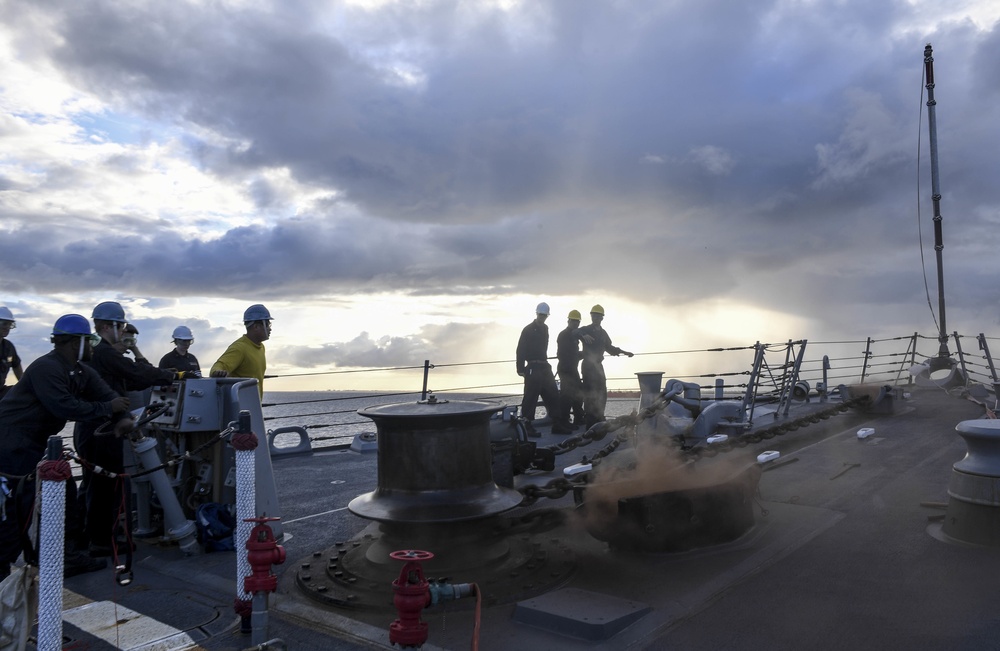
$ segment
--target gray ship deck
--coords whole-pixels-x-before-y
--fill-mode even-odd
[[[577,569],[565,586],[522,604],[551,614],[539,627],[515,621],[513,603],[483,608],[479,649],[769,649],[999,649],[1000,551],[944,541],[939,531],[952,465],[965,455],[965,443],[954,431],[960,421],[983,417],[983,406],[936,389],[912,389],[911,398],[896,402],[894,415],[844,414],[746,449],[782,451],[781,462],[762,472],[754,513],[757,525],[737,541],[703,550],[672,554],[625,553],[566,525],[544,535],[562,540],[573,552]],[[243,649],[251,646],[233,613],[235,561],[232,552],[182,558],[177,549],[139,542],[133,584],[117,587],[107,571],[67,579],[66,649]],[[304,597],[295,582],[296,571],[317,552],[361,535],[372,524],[353,515],[345,508],[351,499],[376,487],[375,456],[343,451],[320,451],[310,456],[274,460],[288,561],[275,569],[281,575],[278,592],[271,599],[269,638],[280,638],[289,650],[389,648],[388,629],[394,613],[338,610]],[[468,649],[474,620],[467,603],[456,602],[423,611],[431,632],[425,648]],[[199,646],[166,639],[151,645],[150,620],[132,621],[123,606],[147,616],[173,630],[182,631]],[[607,639],[581,639],[615,614],[634,613],[634,622]],[[108,609],[121,625],[102,631],[84,616]],[[558,458],[557,470],[576,462],[599,443]],[[535,509],[572,504],[571,495],[559,501],[541,500]],[[874,427],[875,435],[861,442],[855,435],[860,427]],[[518,479],[542,485],[549,477],[535,475]],[[563,438],[546,435],[542,444]]]

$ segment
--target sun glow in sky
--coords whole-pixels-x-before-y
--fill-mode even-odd
[[[971,334],[996,329],[1000,291],[986,259],[995,251],[1000,208],[994,176],[1000,164],[994,108],[1000,98],[1000,5],[994,2],[811,0],[594,3],[355,0],[339,2],[0,2],[5,18],[0,30],[0,299],[19,319],[11,338],[26,362],[46,352],[51,324],[63,313],[89,314],[96,302],[119,299],[139,329],[143,352],[156,359],[170,349],[169,332],[183,322],[196,332],[194,351],[206,368],[241,331],[241,313],[250,303],[266,303],[276,318],[268,350],[269,390],[356,388],[357,376],[324,374],[342,369],[512,360],[518,334],[542,299],[550,303],[551,353],[568,311],[602,303],[614,342],[637,353],[806,338],[859,338],[936,332],[924,288],[920,245],[933,266],[926,116],[920,117],[924,44],[934,44],[950,329]],[[464,386],[516,381],[512,364],[497,364],[471,374],[435,377]],[[380,389],[414,388],[412,371],[380,375]],[[609,376],[649,370],[639,358],[609,362]],[[918,231],[917,196],[922,198],[922,232]]]

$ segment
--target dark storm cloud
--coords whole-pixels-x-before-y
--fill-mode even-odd
[[[18,288],[53,291],[102,285],[161,295],[280,295],[319,291],[446,293],[458,287],[575,293],[597,290],[677,304],[717,295],[782,306],[793,297],[798,311],[839,317],[849,310],[820,297],[833,296],[862,307],[922,292],[914,221],[921,57],[925,40],[935,41],[945,206],[968,232],[995,225],[995,174],[998,148],[986,145],[996,122],[982,104],[1000,92],[996,67],[1000,30],[978,31],[970,22],[943,24],[926,34],[898,29],[916,9],[908,2],[589,3],[554,1],[524,3],[510,13],[458,2],[394,3],[371,11],[337,5],[340,30],[330,29],[329,3],[293,2],[236,10],[219,3],[54,3],[46,9],[58,33],[45,53],[73,83],[117,107],[183,131],[192,159],[223,182],[241,183],[269,225],[231,227],[221,236],[180,237],[167,222],[137,217],[123,236],[43,235],[47,215],[7,228],[0,242],[0,272]],[[338,198],[292,220],[281,216],[283,190],[257,173],[285,167],[296,181],[327,189]],[[50,188],[81,184],[80,171],[68,165],[46,170]],[[984,280],[963,261],[953,266],[961,287]],[[133,161],[119,155],[105,164],[130,173]],[[381,343],[362,341],[358,348],[377,353]],[[994,301],[990,284],[978,293]]]
[[[342,219],[334,221],[303,219],[286,221],[274,227],[250,226],[233,228],[219,238],[208,240],[182,238],[162,224],[146,224],[139,235],[119,234],[110,229],[65,241],[46,227],[25,227],[7,232],[0,240],[0,275],[8,280],[8,292],[37,292],[84,291],[105,287],[142,296],[223,296],[253,294],[265,298],[312,292],[376,292],[390,288],[397,289],[456,286],[458,278],[472,292],[506,277],[516,277],[518,267],[526,262],[500,224],[475,230],[470,227],[419,227],[381,223],[377,220]],[[118,216],[118,224],[129,220]]]
[[[392,219],[475,220],[521,210],[565,192],[680,198],[692,203],[709,199],[716,189],[695,170],[672,162],[659,170],[639,167],[640,157],[649,152],[682,161],[691,148],[713,143],[741,155],[733,185],[752,192],[761,168],[774,169],[797,187],[807,183],[817,144],[834,138],[840,94],[854,83],[885,84],[895,71],[885,63],[885,47],[865,52],[870,42],[884,42],[887,18],[883,3],[857,5],[852,30],[803,30],[799,20],[819,26],[821,15],[790,16],[767,29],[759,25],[768,5],[708,2],[674,10],[652,2],[627,13],[601,3],[553,3],[534,8],[545,22],[521,27],[529,34],[515,39],[513,17],[490,11],[467,31],[455,24],[456,5],[441,3],[382,12],[378,22],[356,18],[369,41],[389,39],[409,56],[426,80],[411,88],[400,83],[384,58],[358,51],[310,27],[317,5],[302,2],[277,12],[204,8],[194,21],[190,11],[172,5],[65,9],[64,41],[56,54],[64,68],[96,91],[157,115],[185,119],[250,144],[228,152],[223,159],[238,170],[264,165],[290,165],[301,178],[333,185],[364,209]],[[835,55],[854,48],[860,53],[856,59]]]

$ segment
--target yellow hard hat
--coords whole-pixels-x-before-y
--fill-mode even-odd
[[[581,320],[581,315],[579,311],[574,309],[570,311],[568,315],[568,319],[577,320],[577,321]]]
[[[599,304],[595,304],[590,310],[591,314],[599,314],[603,316],[605,315],[605,312],[603,307]]]

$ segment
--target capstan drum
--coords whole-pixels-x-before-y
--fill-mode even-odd
[[[480,400],[456,401],[436,400],[433,396],[424,402],[383,405],[359,410],[359,414],[374,420],[378,433],[378,485],[375,491],[361,495],[350,502],[348,510],[361,517],[387,523],[440,523],[466,521],[490,517],[517,506],[522,500],[521,493],[498,486],[493,479],[489,424],[491,415],[504,408],[498,403]]]

